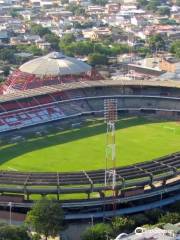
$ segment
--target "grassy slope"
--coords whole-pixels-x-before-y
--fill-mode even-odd
[[[87,170],[100,168],[104,168],[105,164],[104,155],[105,157],[105,143],[106,139],[104,133],[106,129],[105,125],[98,124],[76,130],[56,133],[45,137],[33,139],[19,144],[13,144],[0,147],[0,169],[10,169],[38,171],[68,171]],[[180,135],[180,125],[175,122],[153,123],[141,118],[142,119],[128,119],[119,121],[117,125],[116,141],[117,145],[117,165],[125,165],[148,160],[180,150],[180,143],[179,139]]]

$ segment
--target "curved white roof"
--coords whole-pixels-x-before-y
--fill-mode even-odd
[[[77,74],[90,71],[91,70],[91,66],[81,61],[74,58],[65,56],[62,54],[58,52],[53,52],[45,56],[37,58],[33,60],[29,61],[21,66],[19,69],[23,72],[39,75],[66,75]]]

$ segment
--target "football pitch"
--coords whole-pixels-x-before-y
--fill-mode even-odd
[[[54,131],[42,136],[27,138],[22,142],[7,144],[0,143],[0,169],[6,170],[31,171],[43,171],[47,172],[52,171],[58,171],[62,172],[69,171],[92,170],[105,168],[105,156],[106,134],[106,125],[101,121],[93,121],[87,125],[77,129]],[[180,151],[180,123],[176,122],[170,122],[150,120],[143,118],[133,117],[119,120],[116,124],[116,142],[117,166],[123,166],[145,161],[175,152]]]

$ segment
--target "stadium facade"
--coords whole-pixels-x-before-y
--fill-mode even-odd
[[[117,98],[117,109],[119,114],[142,115],[159,116],[163,118],[171,118],[179,120],[180,112],[180,83],[173,81],[156,81],[98,80],[92,77],[92,70],[90,66],[76,59],[67,57],[57,53],[53,53],[46,56],[31,61],[23,65],[9,77],[5,83],[3,90],[4,94],[0,95],[0,134],[8,134],[12,131],[20,131],[25,128],[56,121],[68,121],[69,124],[82,121],[88,117],[98,117],[103,115],[104,100],[110,98]],[[56,195],[58,200],[61,194],[66,194],[83,193],[87,194],[87,199],[83,200],[73,200],[65,202],[62,205],[65,211],[67,220],[88,219],[92,217],[98,218],[109,217],[116,215],[133,213],[170,204],[180,199],[180,181],[179,177],[180,161],[180,154],[176,153],[147,163],[142,163],[122,168],[117,168],[118,178],[115,200],[104,195],[104,191],[110,190],[104,185],[104,170],[72,173],[32,173],[5,171],[0,170],[0,206],[8,206],[8,202],[12,202],[16,208],[29,208],[33,205],[29,200],[29,196],[34,194],[45,195],[51,194]],[[99,197],[90,200],[91,193],[99,194]],[[115,213],[112,206],[115,202],[117,208]]]

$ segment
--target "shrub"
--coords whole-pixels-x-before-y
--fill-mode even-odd
[[[157,221],[160,223],[170,223],[174,224],[179,222],[180,220],[180,214],[175,212],[168,212],[165,214],[160,216],[159,220]]]
[[[113,219],[112,222],[113,233],[117,235],[118,234],[122,232],[128,233],[132,231],[133,229],[134,231],[135,225],[135,221],[132,219],[125,217],[117,217]]]
[[[159,218],[161,217],[162,214],[163,216],[163,210],[159,209],[153,209],[145,212],[145,216],[148,218],[150,223],[153,224],[157,223]]]
[[[146,214],[137,214],[133,216],[132,215],[132,219],[134,222],[136,227],[143,226],[141,225],[148,224],[149,223],[149,219],[144,215]]]
[[[109,224],[99,223],[101,224],[97,224],[89,228],[83,233],[82,238],[84,240],[103,240],[112,235],[112,229],[110,225]]]

